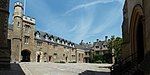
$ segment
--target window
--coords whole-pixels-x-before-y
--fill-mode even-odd
[[[80,57],[80,52],[79,55],[78,57]]]
[[[24,38],[24,42],[25,44],[29,44],[29,36],[25,36]]]
[[[74,49],[72,49],[72,52],[74,52]]]
[[[86,55],[89,53],[85,52],[85,56]]]
[[[37,41],[37,46],[42,46],[42,42],[41,41]]]
[[[17,26],[20,27],[20,23],[18,22]]]
[[[47,34],[45,37],[45,40],[49,41],[48,36]]]
[[[0,0],[0,8],[7,9],[8,11],[8,4],[7,0]]]
[[[38,33],[36,33],[36,38],[40,39],[38,38],[40,38],[40,34]]]
[[[56,56],[58,54],[56,53],[52,54]]]
[[[96,51],[96,54],[99,54],[99,51]]]
[[[30,29],[30,26],[29,25],[25,25],[25,32],[28,33],[29,33]]]
[[[74,56],[76,55],[72,55],[72,58],[76,57]]]
[[[65,54],[63,54],[63,57],[65,57]]]
[[[99,48],[99,46],[96,46],[96,48]]]
[[[53,38],[51,36],[50,40],[53,42],[54,42]]]

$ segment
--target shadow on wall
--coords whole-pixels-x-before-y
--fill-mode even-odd
[[[14,63],[10,63],[10,69],[8,70],[0,70],[0,75],[25,75],[25,74],[19,64]]]
[[[141,68],[146,74],[144,75],[150,75],[150,51],[146,53],[144,60],[141,64]]]
[[[103,72],[95,71],[87,70],[83,72],[78,75],[110,75],[110,72]]]

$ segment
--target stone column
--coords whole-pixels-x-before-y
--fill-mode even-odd
[[[11,42],[7,43],[7,32],[8,24],[9,10],[9,0],[0,0],[0,69],[9,69],[10,67],[10,63],[9,65],[10,61],[10,48],[8,47],[9,45],[7,44],[11,44],[9,43]]]

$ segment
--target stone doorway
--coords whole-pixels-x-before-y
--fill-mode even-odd
[[[31,52],[28,50],[25,50],[21,51],[22,58],[21,62],[30,62],[30,56]]]
[[[40,55],[38,55],[37,58],[37,62],[40,62]]]
[[[136,45],[137,49],[136,47],[137,51],[137,57],[138,61],[136,62],[140,63],[144,58],[144,40],[143,35],[144,37],[143,32],[143,27],[142,18],[141,16],[138,20],[136,31]]]

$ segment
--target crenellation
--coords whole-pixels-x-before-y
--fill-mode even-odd
[[[23,20],[31,23],[35,24],[35,18],[29,17],[31,16],[25,16],[24,14],[23,19]]]
[[[19,6],[23,7],[24,6],[22,2],[17,1],[17,3],[16,1],[14,6]]]

